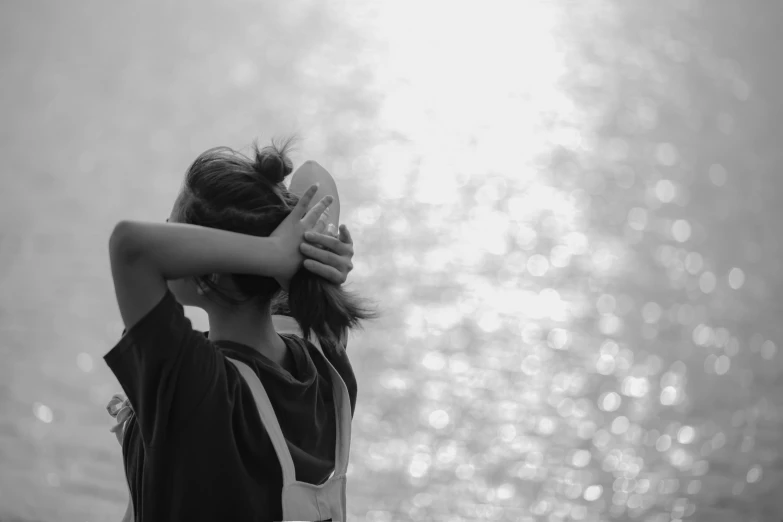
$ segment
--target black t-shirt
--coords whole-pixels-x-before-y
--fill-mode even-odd
[[[281,335],[292,354],[295,369],[292,374],[250,347],[229,341],[209,341],[204,333],[196,331],[170,290],[148,314],[130,329],[104,359],[120,383],[135,412],[127,426],[121,449],[137,522],[200,520],[265,521],[281,520],[282,472],[275,452],[260,418],[249,387],[226,356],[244,362],[258,375],[268,395],[284,435],[295,466],[297,480],[315,484],[323,483],[334,470],[335,416],[330,374],[314,345],[294,335]],[[344,348],[323,346],[326,355],[347,385],[353,414],[357,392],[356,380]]]

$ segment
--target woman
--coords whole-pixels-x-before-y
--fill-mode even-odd
[[[120,221],[110,239],[111,265],[117,300],[127,332],[104,358],[124,389],[133,414],[123,425],[123,456],[131,497],[132,515],[137,521],[216,520],[282,521],[282,470],[265,423],[261,421],[249,380],[258,379],[266,391],[293,461],[297,482],[323,484],[335,468],[337,390],[347,389],[351,416],[356,401],[356,382],[344,348],[347,331],[375,313],[363,307],[361,301],[338,286],[351,268],[352,245],[348,229],[341,226],[339,239],[312,231],[337,195],[329,193],[308,211],[318,187],[312,185],[299,200],[282,183],[293,169],[287,155],[288,144],[256,149],[254,161],[224,147],[206,151],[191,164],[167,224]],[[300,326],[303,336],[277,334],[272,316],[282,308],[281,288],[287,291],[287,312]],[[208,313],[210,329],[206,334],[194,330],[183,312],[183,305],[198,306]],[[307,163],[310,177],[334,188],[332,178],[315,163]],[[313,332],[321,342],[323,356],[309,340]],[[253,371],[244,379],[240,365]],[[322,249],[302,242],[304,238],[326,248]]]

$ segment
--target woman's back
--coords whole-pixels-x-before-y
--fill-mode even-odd
[[[224,519],[249,520],[281,520],[282,471],[248,384],[227,357],[244,363],[258,376],[274,409],[293,461],[297,480],[317,485],[326,480],[334,469],[336,427],[332,383],[328,367],[314,345],[294,335],[281,334],[293,361],[293,372],[288,372],[251,347],[229,341],[209,341],[204,333],[195,331],[171,293],[167,293],[158,305],[128,332],[104,358],[131,397],[143,405],[141,418],[133,418],[127,426],[123,444],[123,454],[137,520]],[[325,349],[329,361],[345,382],[353,411],[356,399],[356,381],[344,348]],[[258,513],[269,514],[260,519]]]

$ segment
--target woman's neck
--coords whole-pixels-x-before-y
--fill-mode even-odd
[[[286,360],[287,348],[285,343],[275,330],[270,313],[260,313],[256,309],[244,312],[240,311],[225,314],[217,313],[209,313],[209,340],[214,341],[230,341],[251,347],[277,364],[283,365]]]

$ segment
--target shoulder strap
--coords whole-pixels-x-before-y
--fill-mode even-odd
[[[270,401],[263,386],[255,372],[243,362],[229,358],[226,359],[235,365],[250,388],[262,422],[269,436],[276,453],[282,469],[284,485],[295,481],[295,471],[291,455]]]
[[[350,451],[351,431],[351,411],[350,398],[345,384],[342,378],[325,355],[322,347],[317,336],[313,336],[311,341],[316,347],[323,361],[325,361],[330,373],[332,384],[336,419],[336,439],[334,476],[344,475],[347,471]],[[272,315],[275,330],[279,333],[286,333],[303,336],[298,324],[293,318],[286,316]]]
[[[250,388],[257,406],[262,421],[269,435],[282,469],[284,486],[295,482],[296,478],[293,460],[273,408],[266,392],[260,380],[250,367],[240,361],[227,358],[238,370]],[[347,470],[350,450],[351,430],[351,413],[350,400],[346,385],[339,374],[324,355],[318,339],[314,338],[313,343],[317,348],[318,352],[327,365],[331,376],[336,419],[336,432],[335,465],[334,476],[344,475]],[[292,318],[281,316],[273,316],[273,323],[277,332],[301,335],[298,325]]]

